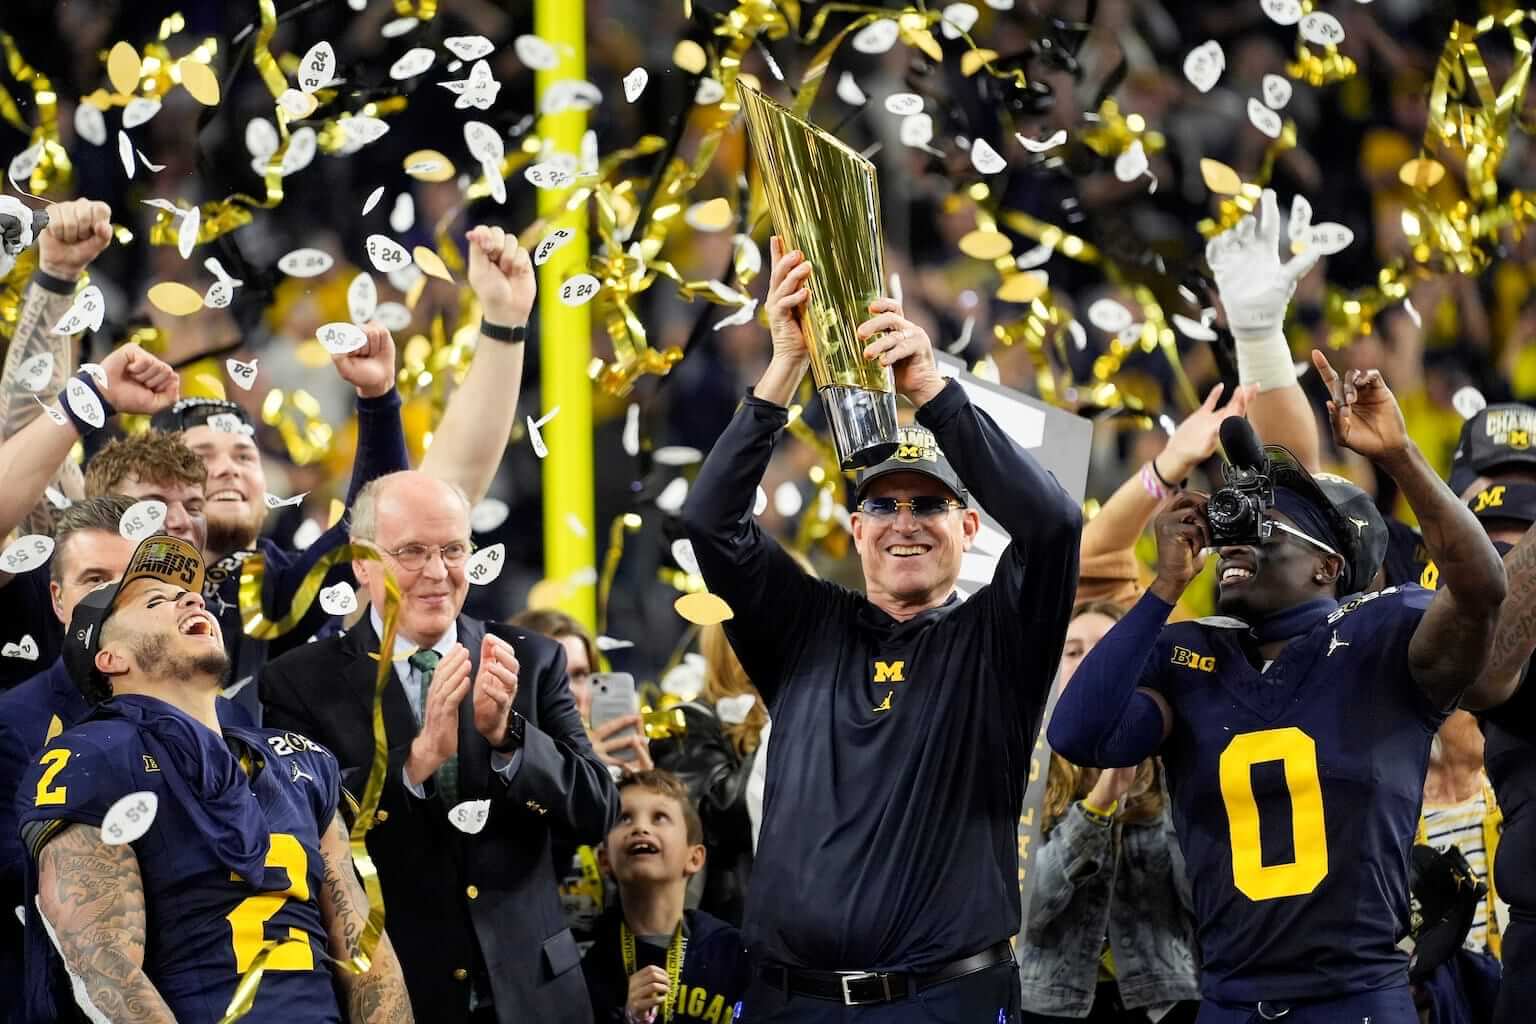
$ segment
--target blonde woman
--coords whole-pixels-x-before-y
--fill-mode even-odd
[[[1052,754],[1043,816],[1046,840],[1034,859],[1034,896],[1019,948],[1025,1024],[1087,1020],[1104,1024],[1182,1024],[1193,1021],[1198,1007],[1192,924],[1182,861],[1165,802],[1160,768],[1155,758],[1129,768],[1099,770],[1080,767]],[[1065,687],[1084,656],[1123,614],[1122,606],[1105,602],[1079,604],[1069,625],[1061,663],[1060,685]]]

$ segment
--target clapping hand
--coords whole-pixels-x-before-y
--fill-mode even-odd
[[[487,633],[483,641],[478,672],[475,677],[473,692],[474,721],[477,731],[494,747],[502,747],[505,742],[510,712],[518,690],[519,664],[511,645],[501,638]]]

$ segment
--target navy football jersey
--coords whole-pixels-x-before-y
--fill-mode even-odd
[[[22,830],[34,863],[49,839],[72,822],[98,827],[116,800],[137,792],[155,793],[159,804],[148,832],[133,842],[147,907],[144,971],[180,1022],[215,1021],[223,1017],[238,980],[267,940],[280,940],[267,962],[248,1021],[253,1024],[342,1021],[325,957],[328,941],[318,901],[325,871],[319,841],[339,806],[340,776],[334,755],[299,735],[264,729],[225,727],[222,732],[231,750],[249,767],[249,784],[271,832],[263,884],[255,889],[225,867],[189,817],[134,723],[118,719],[89,720],[55,738],[44,750],[17,794]]]
[[[1433,595],[1412,585],[1351,598],[1304,636],[1292,640],[1266,670],[1253,666],[1243,648],[1247,629],[1219,619],[1174,624],[1163,629],[1144,683],[1164,695],[1176,715],[1172,732],[1162,748],[1179,840],[1184,853],[1195,902],[1205,997],[1234,1002],[1336,996],[1406,983],[1407,956],[1396,948],[1410,920],[1408,852],[1415,838],[1431,739],[1448,712],[1435,708],[1410,678],[1407,653],[1410,639]]]

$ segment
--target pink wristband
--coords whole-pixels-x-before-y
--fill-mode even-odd
[[[1165,488],[1157,477],[1150,462],[1143,464],[1140,473],[1140,479],[1145,489],[1150,496],[1160,501],[1168,497],[1170,492]]]

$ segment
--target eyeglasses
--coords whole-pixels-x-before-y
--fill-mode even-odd
[[[1340,558],[1344,557],[1333,548],[1326,544],[1297,529],[1277,520],[1267,519],[1265,523],[1266,531],[1264,541],[1284,539],[1273,537],[1273,531],[1277,530],[1321,550],[1326,553]]]
[[[945,513],[952,508],[965,508],[965,504],[957,500],[935,496],[919,496],[907,500],[885,497],[865,498],[858,505],[860,511],[878,520],[894,519],[902,509],[908,510],[914,519],[924,520],[932,519]]]
[[[463,564],[475,549],[473,543],[466,541],[455,541],[444,545],[408,544],[394,550],[380,549],[398,563],[405,570],[414,572],[424,569],[434,554],[439,554],[446,568],[455,568]]]

